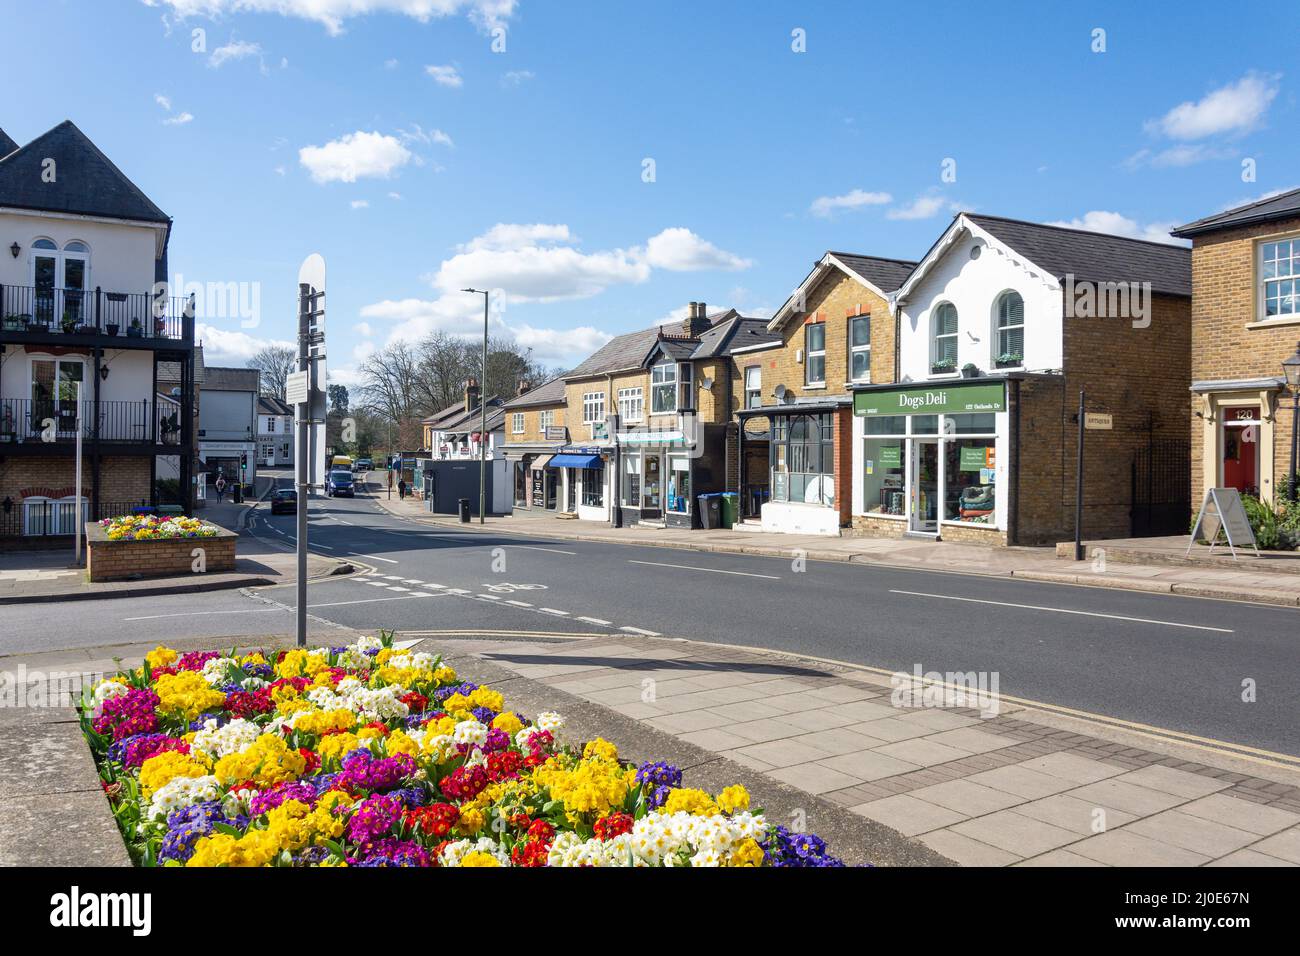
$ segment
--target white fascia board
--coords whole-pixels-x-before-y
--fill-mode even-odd
[[[1042,280],[1052,289],[1060,289],[1060,282],[1051,272],[1042,268],[972,221],[963,212],[952,222],[903,285],[893,295],[891,306],[894,311],[906,302],[912,292],[947,254],[965,232],[981,240],[992,250],[1018,264],[1024,269]]]
[[[87,222],[148,228],[155,231],[156,257],[160,257],[164,249],[168,230],[168,224],[150,221],[40,210],[0,206],[0,215],[5,214],[37,218],[79,222]]]
[[[817,285],[832,267],[836,268],[882,298],[888,300],[888,295],[849,267],[839,258],[828,251],[805,279],[787,299],[766,326],[769,332],[779,332],[794,312],[790,305],[801,295],[806,299],[807,294]]]
[[[784,343],[781,341],[763,343],[736,348],[729,350],[730,354],[742,354],[783,347]]]

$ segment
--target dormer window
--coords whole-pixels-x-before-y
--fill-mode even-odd
[[[678,363],[666,358],[656,363],[651,370],[651,414],[669,414],[681,411],[693,410],[694,406],[692,366],[688,363]]]

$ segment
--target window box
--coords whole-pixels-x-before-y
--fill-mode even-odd
[[[932,374],[950,374],[956,372],[956,363],[951,361],[933,362],[930,370]]]
[[[998,368],[1011,368],[1023,366],[1023,356],[1019,354],[1002,354],[997,357],[994,365]]]

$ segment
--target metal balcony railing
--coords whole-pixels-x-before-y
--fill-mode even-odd
[[[83,442],[173,445],[180,445],[180,406],[172,402],[128,401],[109,401],[96,404],[92,399],[83,398],[81,431]],[[75,443],[77,432],[77,408],[75,399],[0,399],[0,455],[6,443]]]
[[[106,292],[99,288],[91,290],[61,289],[52,287],[0,285],[0,330],[6,333],[19,333],[120,336],[125,338],[187,340],[193,337],[193,299],[141,293]]]

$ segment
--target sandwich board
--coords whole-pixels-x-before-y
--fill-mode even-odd
[[[1260,556],[1255,537],[1238,490],[1234,488],[1211,488],[1207,492],[1192,532],[1187,554],[1189,555],[1200,535],[1210,542],[1210,554],[1219,542],[1221,533],[1225,538],[1233,558],[1238,559],[1236,548],[1250,546],[1254,551],[1256,556]]]

